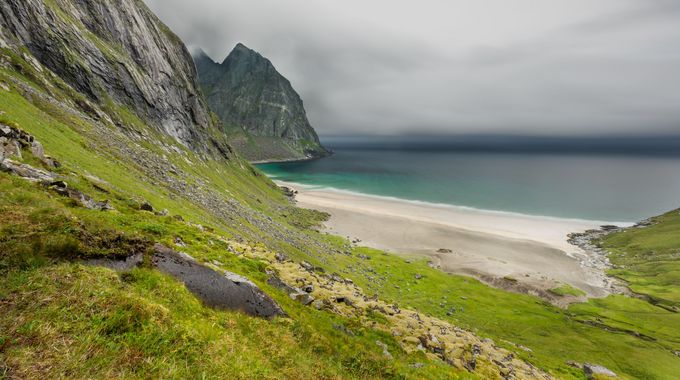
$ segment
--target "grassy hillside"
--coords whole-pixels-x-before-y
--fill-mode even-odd
[[[626,281],[633,292],[646,296],[653,303],[677,312],[680,311],[680,210],[675,210],[649,220],[652,225],[642,228],[632,228],[615,234],[611,234],[601,241],[601,245],[612,253],[610,257],[613,263],[617,264],[617,269],[611,271],[611,274]]]
[[[125,129],[84,115],[75,105],[80,96],[58,79],[37,70],[21,57],[3,49],[1,59],[12,64],[0,66],[0,80],[9,90],[0,89],[0,122],[21,127],[41,140],[47,152],[64,164],[58,171],[71,186],[99,200],[109,199],[116,211],[88,210],[38,184],[30,183],[3,172],[0,177],[0,378],[120,378],[219,378],[473,378],[477,376],[408,345],[390,318],[373,310],[344,308],[338,312],[302,305],[267,283],[268,271],[286,269],[267,257],[282,252],[297,263],[303,260],[353,281],[366,296],[377,296],[381,301],[465,328],[560,378],[583,379],[583,371],[566,364],[571,361],[603,364],[624,378],[675,379],[680,371],[680,316],[677,312],[678,212],[657,218],[654,226],[611,235],[601,243],[613,252],[614,274],[631,282],[633,290],[650,299],[616,296],[559,309],[534,297],[503,292],[466,277],[447,275],[421,262],[351,245],[346,240],[314,231],[324,215],[294,208],[278,188],[237,156],[222,160],[200,156],[151,129],[120,105],[110,104],[108,113],[124,116]],[[158,242],[172,246],[178,236],[186,246],[181,249],[201,261],[248,277],[279,302],[290,317],[268,321],[229,311],[217,311],[203,306],[176,281],[146,266],[125,274],[81,264],[83,258],[126,254],[138,246]],[[139,210],[145,200],[159,210],[168,209],[167,217]],[[26,152],[24,162],[41,165]],[[383,344],[394,358],[384,355]]]

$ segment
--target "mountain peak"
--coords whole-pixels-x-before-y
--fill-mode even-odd
[[[231,62],[236,62],[247,61],[249,65],[265,64],[269,66],[273,66],[269,60],[256,51],[248,47],[241,43],[237,43],[236,45],[222,63],[222,65],[227,65]]]
[[[307,117],[302,100],[288,80],[279,73],[270,60],[239,42],[221,64],[209,64],[203,60],[195,58],[199,76],[199,81],[213,110],[226,125],[240,128],[251,137],[261,142],[256,151],[240,150],[246,157],[253,160],[272,159],[300,159],[323,156],[328,153],[321,145],[318,137]]]

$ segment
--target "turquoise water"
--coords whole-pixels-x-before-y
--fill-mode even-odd
[[[356,148],[334,147],[335,155],[317,161],[257,165],[268,175],[279,180],[321,187],[410,200],[536,215],[606,221],[631,222],[680,207],[680,157],[626,156],[616,155],[519,153],[470,152]]]

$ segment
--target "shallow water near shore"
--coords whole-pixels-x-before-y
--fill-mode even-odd
[[[409,200],[515,213],[577,219],[619,222],[634,222],[679,207],[677,195],[680,191],[680,157],[637,156],[583,154],[509,153],[374,149],[343,147],[332,147],[335,152],[333,156],[314,161],[286,163],[273,163],[258,165],[266,174],[277,180],[313,186]]]

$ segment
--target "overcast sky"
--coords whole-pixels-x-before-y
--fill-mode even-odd
[[[680,0],[430,0],[408,1],[379,0],[146,0],[147,4],[191,47],[201,47],[216,60],[221,62],[238,41],[267,56],[302,96],[311,122],[320,134],[383,133],[502,133],[579,134],[680,133]]]

